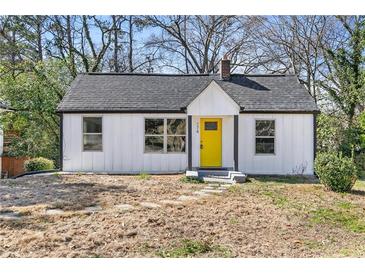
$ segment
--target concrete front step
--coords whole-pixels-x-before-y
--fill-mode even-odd
[[[232,184],[234,183],[231,179],[227,178],[211,177],[202,177],[204,178],[200,178],[205,182],[211,182],[223,184]]]
[[[201,179],[206,182],[216,183],[221,184],[225,184],[242,183],[246,181],[247,176],[244,174],[238,171],[218,170],[199,170],[195,171],[186,171],[186,176],[189,177],[197,178]]]

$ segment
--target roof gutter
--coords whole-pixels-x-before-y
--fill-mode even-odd
[[[116,113],[114,114],[123,113],[169,113],[185,113],[185,111],[181,109],[179,110],[155,110],[141,110],[132,109],[128,110],[63,110],[65,111],[60,110],[56,111],[56,113],[61,114],[83,113],[87,114],[92,113]]]
[[[135,114],[142,113],[146,114],[149,113],[186,113],[187,109],[187,107],[183,107],[179,110],[138,110],[134,109],[128,110],[74,110],[56,111],[57,114],[84,114],[103,113],[126,114],[131,113]],[[271,114],[269,113],[282,114],[321,114],[320,110],[245,110],[245,108],[244,107],[240,107],[240,113],[252,114],[257,113],[264,113]]]
[[[240,113],[245,113],[249,114],[258,113],[264,113],[271,114],[269,113],[282,114],[319,114],[321,113],[320,110],[245,110],[241,110]]]

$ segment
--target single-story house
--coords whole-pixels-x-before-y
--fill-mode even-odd
[[[295,75],[277,75],[273,74],[253,75],[231,74],[230,61],[224,58],[221,62],[220,74],[151,74],[129,73],[88,73],[78,75],[58,107],[58,111],[61,117],[61,164],[64,171],[102,172],[111,173],[170,173],[201,169],[223,169],[239,171],[248,174],[301,174],[312,175],[316,144],[316,115],[319,111],[312,97]]]

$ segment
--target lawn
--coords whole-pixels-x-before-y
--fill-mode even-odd
[[[328,191],[314,181],[307,178],[297,177],[256,177],[241,185],[234,185],[224,192],[192,200],[178,201],[179,196],[189,197],[208,185],[197,181],[186,180],[180,175],[152,176],[144,174],[137,176],[80,175],[58,175],[31,177],[0,181],[0,209],[2,213],[11,211],[19,213],[18,219],[0,219],[0,257],[7,257],[365,257],[365,181],[360,181],[356,184],[353,193],[341,194]]]

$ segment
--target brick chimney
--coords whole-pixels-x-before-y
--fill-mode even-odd
[[[227,56],[227,54],[225,54],[222,59],[221,61],[220,68],[220,75],[222,80],[229,80],[230,78],[230,61]]]

